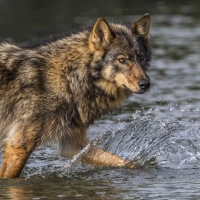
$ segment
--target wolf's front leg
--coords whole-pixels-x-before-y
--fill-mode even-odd
[[[91,145],[88,150],[85,151],[80,158],[81,162],[100,166],[106,166],[119,167],[126,166],[131,168],[135,168],[136,166],[128,161],[123,159],[122,159],[116,155],[112,154],[101,149],[96,146]],[[66,157],[71,158],[81,151],[81,150],[89,144],[89,140],[86,135],[86,130],[82,130],[82,134],[78,134],[80,133],[74,131],[70,136],[66,135],[61,138],[59,142],[59,146],[60,152],[61,155]]]
[[[109,152],[103,150],[97,147],[93,146],[92,146],[87,153],[84,154],[82,158],[82,162],[92,164],[99,166],[106,166],[117,167],[121,167],[126,166],[130,168],[138,168],[135,165],[127,160],[125,160],[121,158],[116,155],[112,154]]]
[[[3,162],[0,171],[0,178],[14,178],[19,177],[19,176],[27,161],[33,149],[33,146],[29,144],[28,146],[19,147],[15,145],[8,145],[6,146],[3,158]]]

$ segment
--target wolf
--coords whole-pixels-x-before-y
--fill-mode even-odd
[[[94,23],[74,33],[50,40],[44,43],[34,47],[25,47],[5,42],[0,42],[0,148],[4,151],[3,160],[0,171],[0,178],[14,178],[19,177],[30,155],[36,147],[49,141],[57,141],[59,148],[60,155],[71,158],[75,155],[89,143],[86,132],[90,124],[99,119],[103,115],[119,107],[125,99],[133,93],[141,94],[149,90],[151,83],[146,71],[150,63],[151,55],[149,42],[150,20],[150,15],[146,14],[130,26],[121,24],[110,23],[101,17]],[[127,162],[117,156],[93,146],[81,161],[85,162],[97,164],[104,166],[125,166]]]

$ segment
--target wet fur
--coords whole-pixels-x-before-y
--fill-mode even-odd
[[[148,34],[141,30],[140,21],[136,23],[131,27],[110,23],[109,26],[105,20],[99,19],[92,27],[79,32],[50,41],[40,46],[23,48],[9,43],[2,42],[0,45],[0,141],[1,149],[4,149],[4,159],[0,173],[0,177],[7,178],[13,178],[19,176],[31,152],[39,145],[51,140],[58,141],[60,152],[62,156],[72,157],[88,144],[86,133],[88,126],[103,115],[114,109],[118,108],[127,97],[133,92],[139,93],[143,92],[138,89],[138,80],[142,78],[148,78],[145,71],[149,64],[150,60],[150,51],[148,41]],[[120,64],[118,60],[117,56],[122,54],[129,57],[126,64]],[[108,157],[110,156],[111,160],[101,162],[110,165],[115,162],[115,156],[108,153]],[[141,61],[138,56],[141,52],[145,59]],[[120,165],[121,160],[118,157],[119,161],[112,165]]]

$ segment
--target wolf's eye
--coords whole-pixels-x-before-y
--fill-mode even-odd
[[[120,58],[118,59],[120,63],[125,63],[126,61],[126,59],[124,58]]]
[[[138,57],[141,61],[145,59],[145,57],[143,53],[140,53],[138,56]]]

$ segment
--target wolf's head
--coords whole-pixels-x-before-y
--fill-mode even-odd
[[[144,93],[150,89],[150,80],[146,73],[147,68],[149,65],[151,55],[149,45],[148,43],[150,26],[150,18],[149,14],[145,14],[144,16],[135,23],[129,29],[127,26],[118,24],[108,23],[102,18],[99,18],[94,25],[89,38],[89,44],[90,48],[93,52],[92,75],[96,80],[96,84],[103,90],[108,92],[114,88],[123,88],[132,92],[139,93]]]

